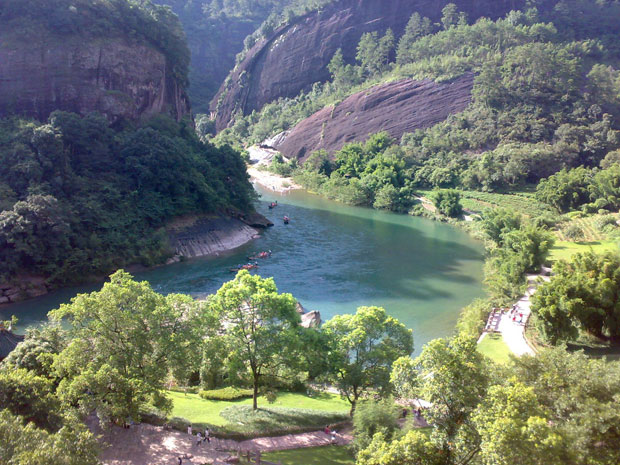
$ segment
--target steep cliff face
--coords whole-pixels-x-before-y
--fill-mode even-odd
[[[26,43],[9,38],[0,32],[0,116],[17,114],[45,120],[53,110],[64,110],[84,114],[94,111],[104,113],[112,122],[121,118],[138,119],[165,112],[179,120],[190,112],[189,102],[184,89],[171,74],[164,55],[153,47],[133,42],[124,38],[114,38],[106,40],[72,38],[68,40],[45,43]]]
[[[273,36],[255,45],[246,58],[229,76],[212,102],[211,110],[217,114],[217,131],[226,128],[237,111],[247,114],[280,97],[293,97],[303,90],[308,90],[314,82],[324,81],[329,78],[327,66],[338,48],[342,48],[345,61],[354,62],[357,44],[362,34],[373,31],[384,31],[391,27],[398,38],[412,13],[417,11],[435,21],[440,21],[441,11],[451,0],[339,0],[319,11],[310,13],[275,32]],[[467,14],[471,22],[483,16],[495,19],[505,14],[512,9],[523,7],[525,0],[452,0]]]
[[[335,152],[348,142],[363,141],[371,134],[381,131],[387,131],[392,137],[399,139],[404,133],[430,127],[444,120],[450,115],[463,111],[471,101],[471,92],[473,85],[473,74],[469,73],[450,83],[438,84],[428,80],[420,81],[405,79],[377,86],[349,97],[334,107],[328,107],[323,109],[301,122],[284,138],[278,137],[273,147],[289,158],[304,159],[316,150],[324,149],[331,153]]]

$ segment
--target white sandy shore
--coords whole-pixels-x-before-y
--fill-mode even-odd
[[[288,192],[292,190],[301,189],[302,187],[297,184],[290,178],[286,178],[266,171],[262,171],[252,166],[248,166],[247,170],[250,177],[251,182],[255,183],[275,192],[282,193]]]

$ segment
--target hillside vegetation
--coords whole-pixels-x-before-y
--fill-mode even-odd
[[[466,110],[429,129],[420,130],[384,144],[379,152],[367,154],[359,143],[346,146],[336,154],[315,153],[309,158],[325,160],[304,164],[301,180],[314,190],[330,192],[332,196],[354,203],[373,205],[382,188],[392,201],[378,203],[394,210],[407,210],[413,201],[411,194],[415,189],[455,187],[486,192],[517,188],[536,183],[561,169],[583,165],[595,168],[606,155],[619,147],[618,118],[620,114],[620,73],[616,70],[619,55],[617,43],[612,39],[620,9],[616,3],[576,0],[560,3],[552,13],[541,14],[533,7],[524,12],[516,11],[497,21],[481,19],[471,26],[459,12],[446,8],[442,25],[434,25],[418,15],[413,15],[403,37],[395,38],[390,30],[364,35],[359,43],[356,63],[345,63],[337,52],[331,64],[332,81],[314,86],[311,92],[266,105],[260,112],[237,118],[235,124],[218,135],[216,141],[240,145],[259,142],[271,135],[290,128],[304,118],[327,105],[335,105],[351,93],[370,88],[375,84],[402,77],[447,81],[472,70],[476,73],[472,103]],[[340,188],[354,192],[346,195],[337,193]],[[330,188],[320,189],[323,183],[329,183]],[[389,170],[377,169],[388,164]],[[355,169],[350,168],[353,157]]]
[[[179,124],[163,116],[155,118],[143,127],[111,128],[105,118],[94,114],[83,117],[71,113],[55,112],[46,123],[13,118],[0,121],[0,271],[0,281],[9,281],[19,273],[43,275],[54,285],[74,283],[92,275],[108,272],[124,264],[140,262],[148,266],[159,262],[168,255],[166,234],[159,230],[173,216],[199,212],[212,212],[229,208],[242,210],[250,208],[251,192],[244,166],[238,154],[230,149],[218,149],[198,141],[191,126]]]

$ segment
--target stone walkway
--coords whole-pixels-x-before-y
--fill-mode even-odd
[[[114,427],[109,431],[103,433],[95,419],[88,422],[94,433],[102,435],[101,441],[108,445],[103,448],[100,458],[105,465],[177,465],[179,456],[184,457],[183,464],[200,465],[204,464],[225,465],[227,459],[236,458],[238,451],[264,452],[331,445],[331,438],[321,431],[275,437],[266,437],[243,441],[226,440],[212,437],[210,442],[196,446],[196,437],[174,430],[165,430],[161,427],[145,424],[135,425],[128,429]],[[338,433],[337,445],[346,445],[353,439],[349,432]]]
[[[503,339],[509,348],[515,355],[520,356],[525,354],[534,355],[535,351],[528,343],[525,337],[525,329],[531,313],[531,297],[536,290],[538,277],[548,281],[550,277],[539,275],[528,275],[528,288],[525,294],[515,305],[511,310],[502,312],[498,320],[496,314],[490,331],[485,330],[478,341],[479,342],[490,332],[494,329],[498,332],[502,334]]]

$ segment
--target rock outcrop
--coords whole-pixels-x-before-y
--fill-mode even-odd
[[[223,217],[194,217],[178,218],[168,226],[168,230],[171,248],[175,251],[175,256],[187,258],[216,255],[236,248],[258,237],[258,230],[247,225],[238,218]]]
[[[280,97],[293,97],[301,91],[310,89],[313,83],[329,79],[328,64],[338,48],[342,48],[345,61],[351,63],[355,58],[357,44],[362,34],[373,31],[383,32],[391,27],[397,37],[401,34],[411,14],[417,11],[437,22],[441,17],[441,11],[450,1],[454,1],[462,11],[466,12],[471,22],[482,16],[494,19],[502,16],[512,9],[524,7],[525,0],[339,0],[317,11],[312,12],[277,30],[271,37],[256,44],[248,53],[244,61],[233,70],[211,103],[211,111],[217,113],[216,129],[220,131],[228,126],[236,112],[247,114]]]
[[[44,43],[35,41],[26,43],[0,31],[0,117],[15,114],[45,120],[53,110],[71,111],[81,114],[97,111],[105,114],[112,123],[122,118],[134,120],[165,112],[178,120],[190,113],[189,102],[184,89],[171,73],[164,54],[152,46],[138,43],[123,37],[113,37],[105,40],[74,37]]]
[[[316,150],[324,149],[331,153],[335,152],[348,142],[363,141],[370,135],[382,131],[387,131],[392,137],[399,139],[405,133],[430,127],[444,120],[450,115],[463,111],[470,104],[474,75],[469,73],[451,82],[439,84],[429,80],[420,81],[405,79],[376,86],[364,91],[354,94],[335,106],[326,107],[299,123],[283,138],[277,139],[273,147],[288,158],[304,159]]]

